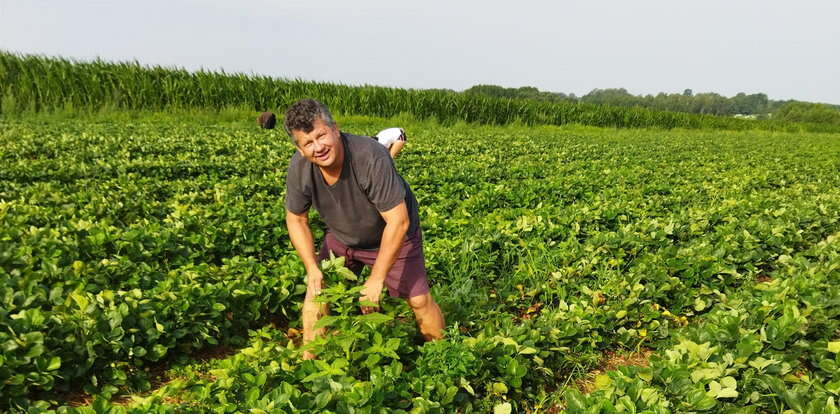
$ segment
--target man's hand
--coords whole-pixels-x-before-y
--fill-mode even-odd
[[[367,301],[372,302],[378,305],[383,287],[384,283],[384,279],[369,277],[367,281],[365,282],[364,287],[361,293],[360,301]],[[380,307],[366,306],[362,305],[361,308],[362,314],[367,314],[378,311]]]
[[[319,295],[323,286],[323,273],[317,269],[307,274],[307,286],[306,297],[309,299],[313,299]]]

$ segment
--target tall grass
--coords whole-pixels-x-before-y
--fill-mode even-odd
[[[822,132],[827,131],[840,131],[840,127],[820,124],[796,124],[768,121],[745,120],[704,115],[654,111],[642,108],[615,107],[576,103],[555,103],[481,96],[437,90],[417,90],[370,86],[353,86],[331,83],[283,79],[237,73],[199,71],[191,72],[183,69],[141,65],[137,62],[112,63],[99,60],[87,62],[62,58],[14,54],[0,51],[0,113],[39,112],[71,109],[78,110],[99,110],[111,108],[126,110],[163,110],[175,108],[217,109],[234,106],[280,111],[302,97],[316,97],[336,112],[383,117],[410,114],[419,119],[434,118],[445,124],[461,121],[488,124],[503,124],[518,122],[528,125],[547,124],[559,125],[573,123],[605,127],[628,128],[702,128],[738,130],[751,129]]]

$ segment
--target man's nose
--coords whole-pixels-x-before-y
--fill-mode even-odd
[[[316,140],[316,141],[313,142],[313,151],[316,153],[321,152],[324,146],[322,143]]]

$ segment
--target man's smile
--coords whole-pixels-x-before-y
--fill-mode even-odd
[[[330,150],[326,150],[326,151],[319,155],[320,154],[315,154],[315,158],[320,161],[326,161],[328,158],[330,154]]]

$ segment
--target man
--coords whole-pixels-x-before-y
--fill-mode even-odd
[[[328,257],[330,253],[345,257],[345,266],[358,273],[364,265],[372,266],[370,276],[365,282],[360,300],[378,303],[383,287],[387,287],[390,295],[405,299],[415,314],[420,331],[427,341],[441,338],[444,325],[443,315],[430,293],[424,261],[417,202],[407,183],[396,172],[392,159],[384,147],[371,139],[340,132],[329,111],[321,102],[306,98],[293,104],[286,113],[284,127],[298,150],[291,159],[287,175],[286,220],[290,238],[307,271],[307,289],[302,311],[304,344],[324,333],[313,328],[326,309],[315,302],[315,297],[321,292],[323,276],[317,264]],[[308,220],[308,210],[313,204],[328,228],[317,259]],[[362,306],[362,313],[372,313],[377,308]],[[310,352],[303,357],[314,358]]]
[[[406,135],[403,128],[394,127],[383,130],[373,136],[378,142],[388,149],[390,156],[395,159],[398,154],[403,148],[406,142]]]

